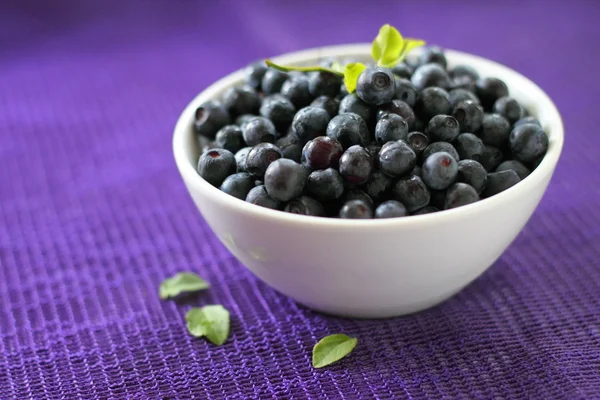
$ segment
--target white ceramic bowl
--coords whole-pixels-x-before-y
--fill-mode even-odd
[[[369,318],[391,317],[416,312],[433,306],[451,297],[479,276],[499,258],[526,224],[542,197],[553,174],[563,146],[563,125],[558,111],[549,97],[535,84],[515,71],[494,62],[469,54],[448,50],[446,54],[450,66],[460,64],[472,65],[482,76],[495,76],[505,81],[512,96],[525,105],[541,122],[550,139],[548,152],[538,168],[520,183],[497,195],[466,206],[430,214],[393,219],[367,220],[347,220],[302,216],[255,206],[223,193],[199,177],[196,171],[198,150],[193,131],[194,110],[205,101],[219,98],[226,89],[242,82],[244,74],[241,70],[224,77],[199,94],[184,110],[175,127],[173,145],[176,164],[196,206],[216,235],[237,259],[271,287],[314,310],[341,316]],[[329,56],[366,61],[370,60],[370,44],[360,44],[317,48],[274,57],[275,62],[294,65],[313,64]]]

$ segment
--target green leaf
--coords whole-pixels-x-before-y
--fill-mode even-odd
[[[357,338],[351,338],[344,334],[334,334],[325,337],[318,342],[313,348],[312,361],[313,367],[317,368],[321,368],[331,364],[341,359],[353,351],[353,350],[357,344]]]
[[[283,72],[297,71],[306,72],[328,72],[339,76],[343,76],[343,73],[335,70],[331,68],[327,68],[322,66],[310,66],[306,67],[300,66],[287,66],[279,65],[267,59],[264,63],[269,67],[279,70]]]
[[[162,299],[172,298],[184,292],[192,292],[206,289],[210,287],[209,283],[194,273],[188,272],[182,272],[184,273],[179,273],[174,276],[163,281],[159,288],[159,297]]]
[[[346,88],[349,93],[353,93],[355,91],[358,78],[360,75],[366,68],[364,64],[356,62],[357,63],[350,63],[345,66],[344,71],[344,84]]]
[[[201,308],[192,308],[187,312],[185,317],[189,333],[196,337],[205,337],[215,345],[222,345],[227,339],[229,335],[230,325],[230,315],[227,309],[220,305],[209,305]]]
[[[379,66],[395,64],[399,58],[402,51],[404,39],[398,30],[388,24],[385,24],[380,28],[379,33],[372,43],[372,56]]]
[[[334,61],[331,65],[330,69],[331,68],[334,72],[335,71],[339,73],[343,73],[344,71],[344,66],[342,66],[342,64],[337,61]]]

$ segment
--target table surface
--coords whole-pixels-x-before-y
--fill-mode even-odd
[[[109,0],[100,2],[23,0],[3,3],[0,19],[0,399],[300,399],[377,398],[588,399],[600,395],[600,218],[599,129],[600,1],[412,1],[229,1]],[[259,58],[321,45],[368,41],[386,21],[398,27],[408,36],[487,57],[512,67],[538,83],[554,99],[564,118],[567,140],[556,173],[539,208],[515,242],[491,269],[450,301],[417,315],[378,321],[352,320],[328,317],[303,308],[258,281],[216,240],[193,204],[177,172],[171,152],[171,131],[183,106],[211,82]],[[231,338],[220,347],[189,336],[182,316],[191,306],[221,302],[232,312]],[[312,346],[324,335],[341,332],[360,338],[353,355],[326,369],[314,370],[310,361]],[[183,270],[194,270],[211,282],[213,289],[185,301],[160,301],[156,291],[161,280]]]

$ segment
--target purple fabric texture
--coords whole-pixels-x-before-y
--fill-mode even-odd
[[[0,399],[415,399],[436,398],[521,399],[591,399],[600,397],[600,250],[599,77],[600,2],[594,1],[402,1],[194,1],[178,0],[42,1],[26,0],[0,4]],[[375,321],[334,318],[304,309],[254,278],[216,239],[195,208],[177,172],[171,150],[172,127],[184,106],[211,82],[259,58],[321,45],[369,41],[386,21],[398,27],[406,35],[487,57],[512,67],[534,80],[554,99],[566,123],[566,144],[557,171],[541,204],[517,240],[491,269],[458,295],[436,308],[411,316]],[[223,303],[232,313],[231,337],[222,347],[188,335],[183,316],[190,306]],[[354,352],[341,362],[321,370],[311,368],[311,348],[323,335],[343,332],[360,340]],[[181,301],[159,301],[157,290],[162,279],[186,270],[196,271],[212,283],[212,289]]]

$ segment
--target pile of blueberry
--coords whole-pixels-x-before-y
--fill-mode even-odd
[[[403,62],[390,69],[370,65],[359,76],[355,92],[349,94],[340,76],[326,71],[285,73],[259,62],[246,67],[245,84],[228,90],[219,101],[207,101],[196,110],[194,125],[201,149],[197,169],[200,176],[227,194],[256,205],[298,214],[339,218],[387,218],[429,213],[461,206],[495,195],[525,179],[544,157],[548,147],[548,138],[540,124],[521,104],[511,97],[505,82],[495,78],[481,78],[472,67],[464,65],[449,69],[443,49],[433,46],[424,49],[417,60]]]

